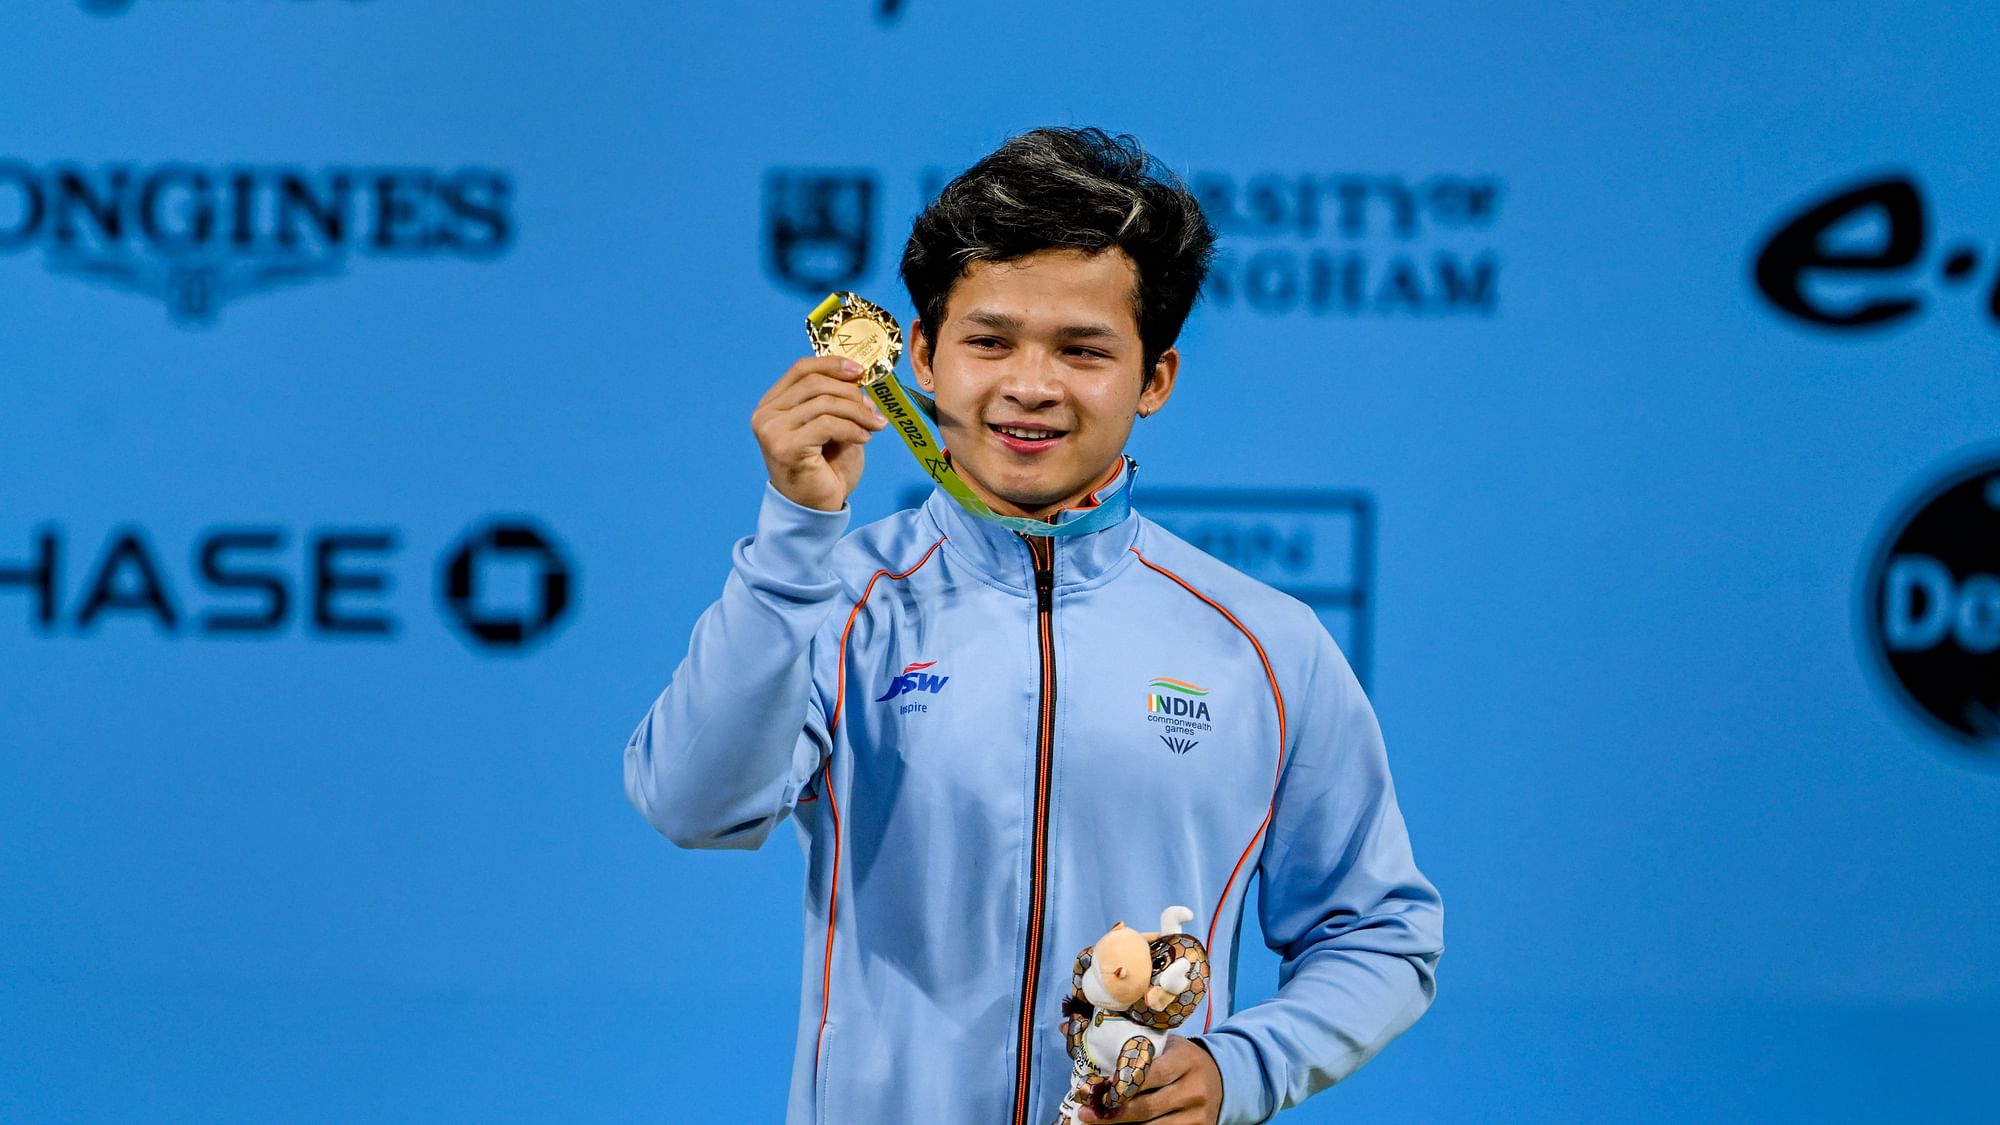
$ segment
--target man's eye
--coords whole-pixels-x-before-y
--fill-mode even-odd
[[[1069,355],[1093,360],[1110,358],[1107,353],[1094,349],[1079,347],[1067,349]]]
[[[1003,345],[998,339],[990,337],[977,337],[968,339],[966,343],[973,348],[986,349],[998,348]]]

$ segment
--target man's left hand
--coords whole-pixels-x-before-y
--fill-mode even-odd
[[[1223,1083],[1217,1066],[1206,1049],[1180,1036],[1169,1036],[1162,1054],[1152,1063],[1141,1091],[1108,1116],[1098,1116],[1088,1107],[1083,1107],[1078,1120],[1083,1123],[1109,1122],[1162,1125],[1215,1125],[1219,1118]]]

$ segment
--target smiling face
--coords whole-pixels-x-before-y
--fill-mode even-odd
[[[941,325],[916,325],[911,359],[920,385],[936,397],[940,435],[962,477],[996,512],[1041,519],[1081,499],[1110,473],[1123,451],[1136,415],[1156,411],[1171,395],[1179,356],[1170,348],[1156,362],[1150,382],[1143,378],[1143,353],[1133,301],[1137,279],[1131,259],[1118,249],[1091,254],[1073,250],[1044,250],[1010,262],[974,261],[951,288]]]

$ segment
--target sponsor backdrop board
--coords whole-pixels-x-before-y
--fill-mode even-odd
[[[802,315],[836,284],[909,312],[892,267],[913,208],[1007,133],[1049,121],[1132,130],[1193,183],[1226,236],[1215,280],[1189,326],[1176,401],[1137,429],[1141,505],[1314,604],[1367,672],[1420,858],[1449,903],[1448,947],[1433,1013],[1359,1075],[1283,1120],[1985,1120],[2000,1037],[2000,718],[2000,455],[1998,25],[1980,5],[1643,4],[1568,8],[963,4],[908,0],[691,6],[399,0],[21,0],[0,10],[0,1119],[11,1121],[771,1121],[780,1117],[797,1001],[801,861],[784,833],[758,853],[678,853],[625,805],[619,754],[752,521],[762,476],[746,415],[803,342]],[[916,479],[897,451],[880,445],[854,505],[869,518],[893,509]]]

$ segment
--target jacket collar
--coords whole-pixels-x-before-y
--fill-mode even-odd
[[[946,537],[947,547],[1002,585],[1029,595],[1033,590],[1033,562],[1024,537],[972,515],[941,489],[934,488],[922,507]],[[1093,583],[1124,564],[1137,537],[1138,525],[1136,514],[1129,511],[1121,521],[1091,533],[1047,539],[1054,548],[1054,575],[1056,589]],[[1061,510],[1055,518],[1058,523],[1071,521],[1105,500],[1131,487],[1136,463],[1124,457],[1078,507]]]

